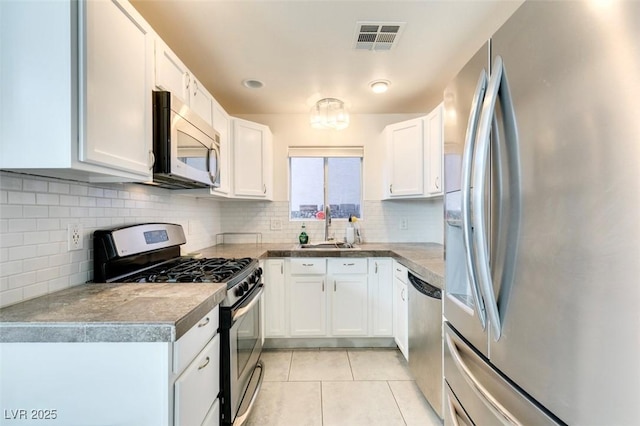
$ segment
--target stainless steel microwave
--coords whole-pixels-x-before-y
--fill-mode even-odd
[[[155,159],[153,169],[153,184],[163,187],[173,189],[202,188],[219,186],[220,166],[220,135],[215,129],[190,109],[175,96],[166,91],[153,91],[153,139]]]

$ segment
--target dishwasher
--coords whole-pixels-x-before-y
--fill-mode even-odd
[[[426,282],[409,271],[408,276],[410,284],[408,288],[409,358],[409,368],[416,381],[416,383],[438,416],[443,419],[443,352],[442,329],[442,290]]]

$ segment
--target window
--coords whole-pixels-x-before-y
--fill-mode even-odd
[[[352,215],[361,218],[362,183],[362,148],[289,148],[290,164],[290,219],[320,220],[324,219],[325,206],[329,206],[332,219],[346,219]]]

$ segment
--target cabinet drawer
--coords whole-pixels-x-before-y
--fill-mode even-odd
[[[329,259],[328,269],[330,274],[367,274],[367,259],[340,258],[342,259]]]
[[[174,343],[173,366],[173,370],[175,374],[179,374],[193,359],[202,349],[207,342],[216,334],[219,324],[219,308],[217,305],[195,325]]]
[[[304,275],[317,274],[324,275],[326,272],[326,260],[323,258],[292,258],[290,261],[291,270],[291,274],[300,274]]]
[[[394,267],[394,277],[398,278],[400,280],[404,283],[408,283],[408,269],[404,266],[398,263],[399,262],[394,262],[393,269]]]
[[[219,392],[220,372],[219,358],[220,354],[220,335],[216,335],[205,347],[202,351],[186,369],[182,375],[175,381],[175,426],[201,425],[217,397]]]

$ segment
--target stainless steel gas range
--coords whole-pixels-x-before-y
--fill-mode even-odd
[[[221,424],[239,426],[246,420],[261,386],[264,368],[259,359],[262,348],[262,332],[260,302],[263,292],[262,271],[256,259],[195,258],[180,256],[180,246],[187,242],[181,225],[165,223],[147,223],[94,232],[94,282],[118,283],[123,282],[166,283],[184,283],[197,282],[226,283],[228,293],[220,306],[220,333],[221,337],[220,372],[220,382]]]

